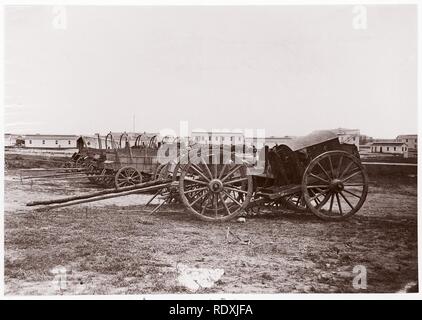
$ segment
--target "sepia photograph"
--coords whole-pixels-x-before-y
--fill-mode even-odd
[[[4,295],[41,297],[162,295],[204,297],[231,294],[275,295],[290,294],[364,295],[386,293],[409,295],[419,293],[418,260],[418,4],[346,4],[312,5],[7,5],[3,6],[3,33],[4,105],[3,110],[4,196],[3,200],[4,264]],[[201,314],[202,309],[185,309],[177,304],[168,314]],[[252,313],[252,308],[237,306],[236,315]]]

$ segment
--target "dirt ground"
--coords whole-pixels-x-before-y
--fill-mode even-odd
[[[257,216],[246,216],[246,222],[207,223],[190,216],[182,207],[174,205],[152,215],[144,205],[149,195],[136,195],[66,208],[46,213],[38,213],[25,206],[26,202],[83,193],[95,190],[88,182],[76,181],[35,182],[21,181],[17,170],[7,170],[5,178],[5,293],[9,295],[82,294],[105,294],[188,293],[187,289],[177,282],[178,265],[182,264],[193,268],[223,268],[224,274],[213,287],[201,289],[196,293],[262,293],[319,292],[323,293],[342,292],[396,292],[417,282],[417,200],[416,177],[399,180],[372,179],[366,203],[356,216],[344,222],[324,222],[309,214],[298,214],[289,211]],[[354,267],[361,265],[367,269],[367,289],[354,289],[352,284],[355,276]],[[66,267],[66,287],[57,286],[55,268]],[[249,246],[234,236],[227,237],[227,227],[242,240],[251,240]]]

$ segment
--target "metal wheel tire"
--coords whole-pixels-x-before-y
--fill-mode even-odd
[[[121,168],[117,171],[117,172],[115,176],[115,187],[118,188],[135,185],[138,184],[142,183],[142,176],[140,172],[135,168],[130,166],[126,166]]]
[[[252,176],[247,175],[247,167],[243,164],[237,164],[226,162],[223,164],[205,164],[202,158],[202,163],[195,164],[189,163],[180,167],[181,172],[179,180],[179,196],[190,213],[204,221],[226,221],[234,218],[244,211],[248,205],[252,196],[253,190]]]
[[[310,211],[321,219],[334,221],[346,219],[356,213],[362,206],[365,201],[368,191],[368,178],[366,172],[359,159],[349,153],[342,151],[328,151],[318,156],[310,162],[303,175],[302,184],[302,191],[306,204]]]

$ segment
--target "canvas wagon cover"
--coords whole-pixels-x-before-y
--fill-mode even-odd
[[[290,141],[285,142],[284,145],[288,146],[292,151],[296,151],[307,147],[328,141],[335,139],[338,139],[337,135],[333,132],[328,130],[323,130],[319,131],[315,131],[305,136],[301,137],[295,138]]]

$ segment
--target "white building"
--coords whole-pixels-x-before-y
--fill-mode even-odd
[[[14,147],[23,144],[23,140],[22,136],[14,134],[10,134],[6,133],[4,136],[4,146],[7,147]]]
[[[226,130],[228,131],[192,131],[191,138],[192,142],[196,143],[205,144],[214,144],[235,145],[243,145],[245,142],[245,138],[243,132],[237,131],[232,131]]]
[[[404,157],[404,158],[408,158],[408,148],[406,144],[407,143],[400,142],[394,139],[386,139],[384,140],[375,140],[371,145],[371,153],[376,153],[386,155],[400,155]]]
[[[79,137],[75,135],[46,135],[37,134],[33,135],[25,135],[24,138],[26,148],[36,148],[57,149],[69,149],[77,147],[77,140]]]
[[[329,130],[334,132],[338,136],[340,143],[353,144],[355,144],[359,152],[359,147],[360,130],[358,129],[352,129],[339,128],[335,129]]]
[[[397,136],[396,140],[400,142],[406,143],[408,150],[409,157],[417,157],[417,135],[415,134],[413,135],[401,135]]]
[[[417,135],[401,135],[397,136],[396,140],[400,142],[406,143],[409,149],[417,149]]]

